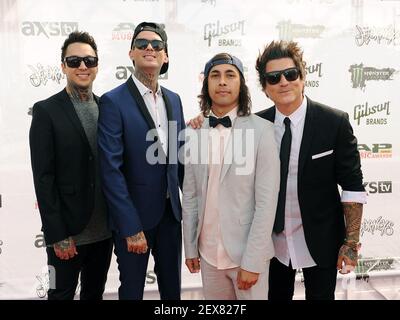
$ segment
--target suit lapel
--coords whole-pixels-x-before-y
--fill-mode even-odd
[[[164,88],[162,87],[161,86],[162,95],[165,105],[167,116],[168,121],[167,130],[168,130],[167,135],[168,139],[168,143],[171,147],[172,143],[172,141],[170,141],[171,137],[169,134],[170,134],[169,125],[170,121],[173,121],[172,106],[172,105],[168,97]],[[168,153],[169,153],[170,149],[169,147],[168,149]],[[168,158],[168,154],[166,155]]]
[[[206,191],[207,189],[209,170],[209,128],[210,130],[209,123],[209,119],[207,118],[206,117],[201,128],[197,130],[198,134],[198,147],[199,145],[198,154],[198,162],[200,163],[199,176],[204,178],[203,184],[205,183]]]
[[[195,129],[198,135],[198,156],[197,160],[200,165],[194,167],[198,167],[196,179],[203,179],[197,181],[202,181],[201,186],[204,197],[202,197],[201,207],[199,209],[200,216],[199,217],[199,226],[197,236],[199,236],[203,222],[206,201],[207,197],[209,172],[209,132],[210,127],[209,124],[209,119],[205,118],[201,129]]]
[[[222,182],[229,169],[233,163],[235,159],[234,152],[242,152],[246,152],[245,147],[246,149],[245,142],[245,132],[246,126],[248,119],[246,116],[242,117],[237,116],[232,127],[232,130],[229,136],[228,143],[224,153],[224,157],[220,177],[220,182]],[[240,129],[240,135],[242,140],[241,143],[236,143],[238,142],[233,141],[233,137],[238,138],[239,135],[234,136],[234,130]],[[237,147],[241,146],[243,150],[236,150],[233,146]]]
[[[128,87],[128,89],[130,93],[136,102],[142,115],[144,118],[150,129],[156,129],[154,122],[148,109],[143,99],[132,78],[131,76],[127,81],[126,83]]]
[[[314,118],[313,105],[312,101],[307,98],[307,107],[304,126],[302,140],[300,148],[299,160],[298,175],[300,177],[309,153],[312,142],[312,139],[315,131]]]
[[[87,147],[90,151],[92,154],[92,151],[90,145],[83,127],[81,122],[76,112],[72,102],[65,88],[61,93],[60,97],[59,98],[62,105],[63,105],[62,110],[64,110],[68,118],[79,133],[82,139],[87,146]]]
[[[256,114],[262,118],[267,120],[273,123],[274,123],[275,119],[276,111],[276,107],[274,106],[266,110],[256,113]]]
[[[162,93],[163,101],[164,99],[167,115],[168,121],[173,121],[172,109],[172,105],[168,97],[164,88],[162,86],[161,88]]]

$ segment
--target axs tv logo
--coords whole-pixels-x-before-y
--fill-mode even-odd
[[[373,182],[364,182],[363,184],[366,190],[369,194],[384,193],[382,194],[392,193],[392,181],[375,181]]]

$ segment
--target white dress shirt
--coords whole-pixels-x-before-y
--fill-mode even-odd
[[[145,103],[154,122],[160,141],[162,147],[166,155],[168,155],[168,120],[165,103],[163,99],[161,89],[159,85],[155,94],[141,82],[132,74],[132,78],[140,93]]]
[[[311,255],[306,244],[298,197],[298,165],[300,149],[303,133],[307,108],[307,99],[304,98],[299,108],[289,116],[291,123],[291,129],[292,137],[286,195],[285,216],[285,220],[284,231],[278,234],[273,233],[273,239],[275,250],[275,257],[282,263],[288,267],[290,261],[294,270],[295,269],[317,266]],[[278,147],[280,150],[281,141],[285,130],[285,126],[283,122],[286,116],[276,108],[276,113],[274,122],[275,136]],[[342,191],[342,202],[353,202],[366,203],[366,193],[362,192]]]

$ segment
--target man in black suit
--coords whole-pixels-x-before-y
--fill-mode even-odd
[[[356,138],[348,119],[348,114],[313,101],[304,95],[305,73],[305,64],[302,59],[302,51],[295,42],[271,42],[259,56],[256,63],[260,83],[266,94],[276,105],[257,114],[274,123],[276,143],[280,149],[281,169],[281,183],[273,236],[276,256],[271,260],[269,278],[269,300],[291,300],[293,296],[296,269],[302,268],[303,272],[307,299],[334,299],[337,271],[347,273],[356,266],[359,246],[359,236],[363,205],[366,195],[362,182],[362,174]],[[339,195],[338,184],[344,190]]]
[[[98,71],[98,60],[96,43],[88,33],[76,31],[70,34],[61,48],[61,67],[67,79],[67,85],[65,89],[45,100],[35,103],[29,137],[34,184],[42,222],[42,229],[45,238],[50,276],[55,272],[55,283],[50,282],[48,293],[48,300],[73,300],[77,286],[79,275],[81,283],[80,300],[98,300],[102,299],[111,258],[112,248],[111,234],[107,225],[107,210],[101,189],[98,170],[97,143],[98,98],[92,93],[92,85]]]

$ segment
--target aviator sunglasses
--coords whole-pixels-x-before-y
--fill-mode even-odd
[[[299,71],[296,67],[292,67],[287,69],[278,71],[268,72],[264,74],[264,78],[266,82],[272,85],[278,84],[280,81],[282,73],[283,74],[287,81],[294,81],[298,79],[299,75]]]
[[[155,40],[139,39],[135,39],[133,45],[136,48],[141,50],[145,50],[148,46],[149,42],[151,44],[152,48],[156,51],[160,51],[164,49],[165,48],[165,44],[163,41],[159,40]]]
[[[73,56],[68,56],[70,57],[65,57],[65,62],[69,68],[79,68],[81,64],[82,60],[84,62],[87,68],[90,68],[97,67],[98,63],[98,57],[90,56],[83,57]]]

